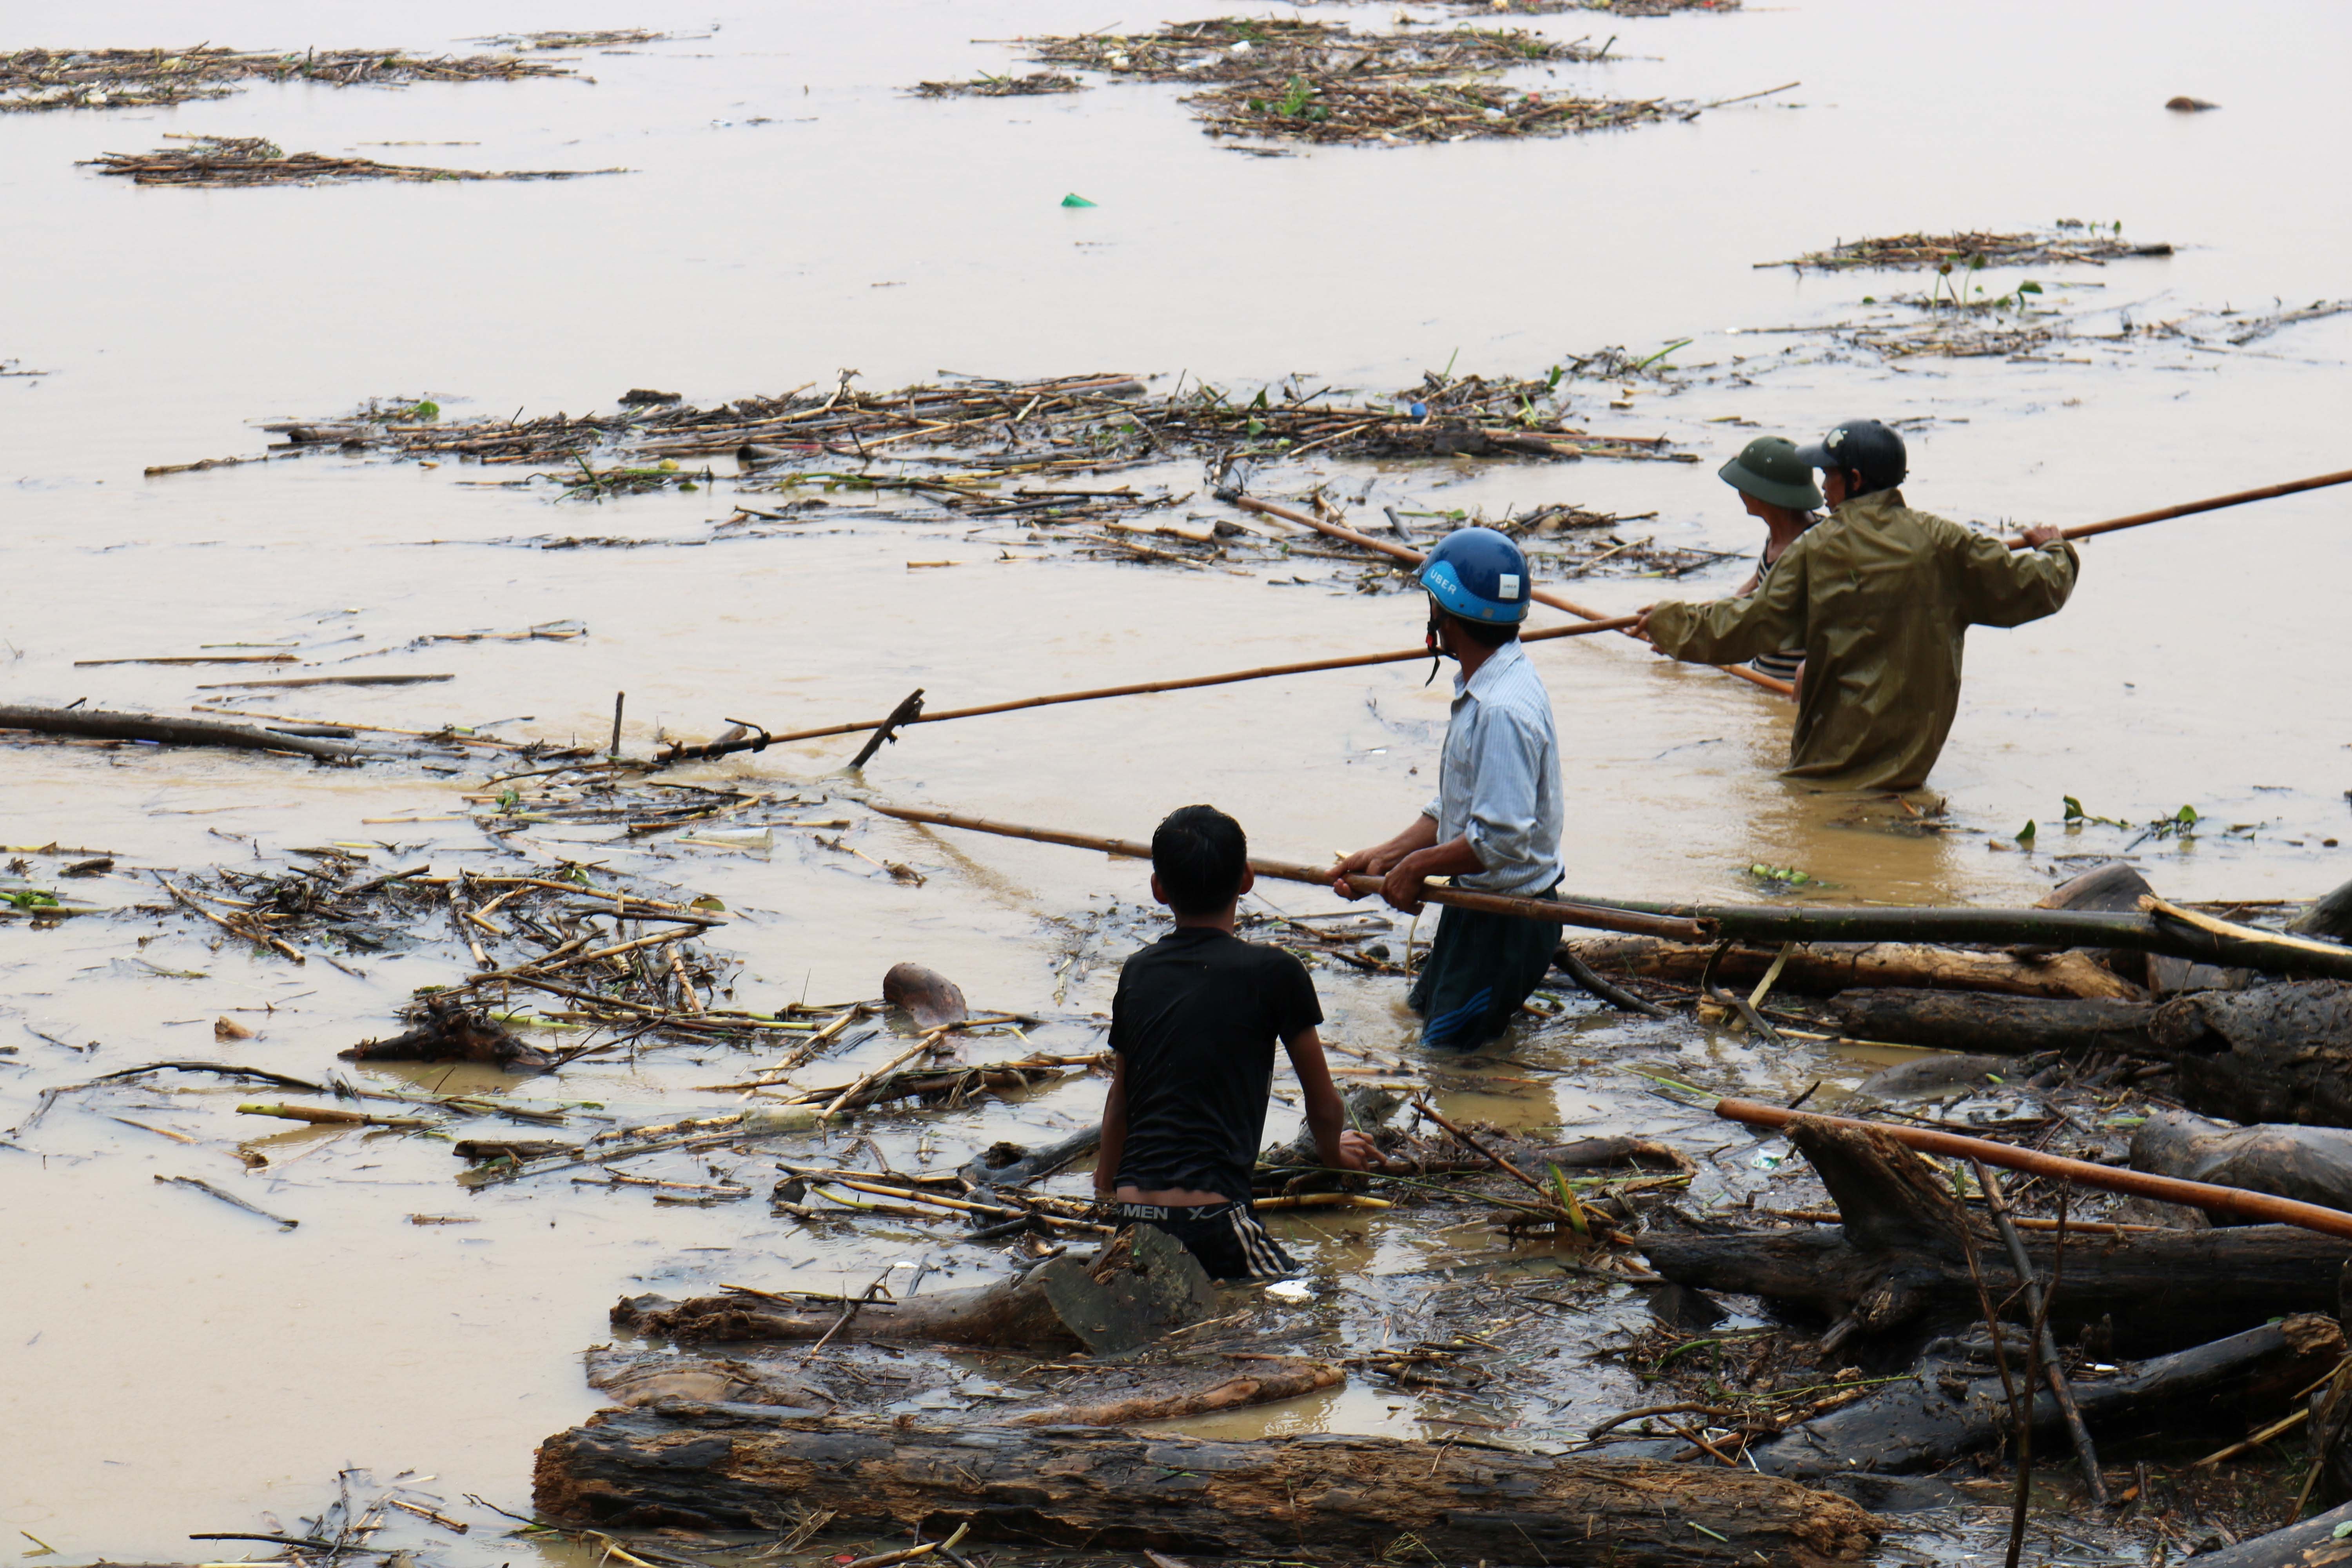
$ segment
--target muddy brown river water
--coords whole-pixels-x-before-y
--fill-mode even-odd
[[[1658,544],[1750,552],[1761,539],[1712,469],[1758,429],[1803,436],[1862,413],[1909,422],[1913,504],[1965,521],[2068,524],[2347,465],[2352,315],[2229,345],[2228,321],[2352,293],[2352,211],[2330,156],[2352,136],[2352,12],[2325,4],[1918,7],[1837,0],[1648,20],[1580,12],[1511,23],[1616,44],[1559,85],[1697,102],[1802,83],[1683,121],[1580,138],[1241,155],[1202,135],[1170,87],[1122,83],[1062,98],[922,101],[904,88],[1013,65],[1003,38],[1210,16],[1151,0],[765,5],[671,16],[618,5],[95,3],[6,17],[0,45],[448,48],[498,28],[675,26],[677,39],[580,58],[593,79],[345,89],[271,84],[184,107],[0,115],[0,702],[183,710],[244,669],[77,663],[278,644],[316,668],[451,673],[440,685],[287,692],[253,710],[404,729],[486,723],[509,739],[602,739],[624,689],[627,751],[746,717],[782,730],[879,713],[919,684],[935,707],[1410,644],[1420,609],[1330,559],[1222,573],[1070,559],[846,498],[819,524],[727,543],[730,485],[583,504],[477,482],[512,474],[334,454],[146,479],[143,468],[262,451],[261,422],[429,395],[449,418],[604,407],[635,385],[713,403],[858,372],[862,386],[1097,371],[1391,392],[1436,369],[1521,376],[1612,344],[1640,358],[1684,338],[1670,376],[1570,385],[1587,429],[1669,438],[1701,462],[1266,463],[1257,487],[1290,497],[1321,479],[1351,514],[1575,503],[1631,514]],[[1004,1257],[900,1223],[814,1236],[752,1202],[700,1209],[549,1179],[466,1195],[438,1139],[254,1122],[238,1085],[171,1077],[71,1097],[0,1146],[0,1556],[184,1562],[189,1531],[292,1529],[348,1467],[412,1479],[477,1526],[462,1542],[406,1519],[385,1537],[463,1565],[572,1550],[507,1539],[466,1493],[526,1513],[532,1446],[598,1406],[579,1369],[616,1295],[730,1284],[837,1290],[902,1258],[990,1279]],[[2342,647],[2347,496],[2337,489],[2095,541],[2061,616],[1971,638],[1963,710],[1932,785],[1952,830],[1916,836],[1898,809],[1779,783],[1789,710],[1767,694],[1605,638],[1541,649],[1567,762],[1570,888],[1632,898],[1760,898],[1750,866],[1797,868],[1839,902],[2026,901],[2132,834],[2060,825],[2063,797],[2136,824],[2194,805],[2203,830],[2132,851],[2168,897],[2299,900],[2352,878]],[[539,865],[575,857],[724,900],[739,1002],[855,1001],[904,958],[953,975],[978,1005],[1045,1015],[1080,1049],[1146,920],[1140,868],[1066,849],[919,831],[864,811],[868,797],[1138,837],[1176,804],[1215,801],[1270,855],[1307,860],[1385,837],[1425,799],[1445,696],[1401,665],[919,728],[851,777],[855,737],[702,765],[675,778],[751,782],[838,808],[860,858],[781,829],[766,847],[535,831],[511,846]],[[166,1058],[228,1060],[310,1077],[465,961],[446,945],[330,967],[215,945],[187,918],[0,922],[0,1130],[24,1123],[42,1089]],[[156,901],[151,872],[283,865],[298,846],[363,846],[373,865],[509,865],[464,811],[488,773],[16,741],[0,749],[0,845],[111,852],[117,868],[72,889],[104,906]],[[1863,235],[2045,226],[2063,217],[2113,224],[2171,257],[1988,274],[2098,330],[2197,319],[2197,331],[2006,358],[1881,360],[1799,331],[1854,319],[1915,279],[1754,267]],[[1758,1179],[1750,1142],[1614,1068],[1638,1064],[1717,1089],[1850,1082],[1864,1064],[1585,1013],[1581,1002],[1439,1101],[1513,1126],[1665,1136],[1704,1155],[1694,1204],[1733,1200]],[[475,167],[634,169],[576,183],[220,190],[139,189],[74,165],[182,132]],[[1495,1238],[1356,1215],[1281,1222],[1339,1316],[1437,1268],[1501,1257]],[[754,1053],[677,1045],[515,1088],[625,1121],[719,1105]],[[1098,1079],[875,1127],[895,1164],[1091,1121]],[[1428,1405],[1359,1385],[1195,1429],[1430,1432]],[[1318,970],[1332,1037],[1385,1059],[1415,1055],[1399,980]],[[1565,1406],[1507,1414],[1541,1440],[1639,1401],[1601,1367]],[[1675,586],[1602,576],[1576,588],[1609,614],[1737,584],[1731,559]],[[404,646],[416,637],[558,622],[583,637]],[[301,1224],[289,1232],[156,1177],[205,1178]],[[627,535],[644,548],[547,550],[499,541]],[[904,1047],[885,1032],[835,1064],[860,1070]],[[1269,888],[1290,914],[1337,909],[1328,893]],[[1383,28],[1398,5],[1303,12]],[[1200,489],[1197,463],[1131,477]],[[764,1193],[766,1156],[719,1160]]]

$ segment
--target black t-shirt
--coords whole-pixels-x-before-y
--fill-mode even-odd
[[[1297,958],[1278,949],[1254,944],[1211,927],[1178,928],[1125,962],[1115,997],[1108,1044],[1124,1060],[1128,1127],[1117,1183],[1147,1190],[1181,1188],[1245,1200],[1263,1135],[1276,1041],[1322,1022],[1312,981]]]

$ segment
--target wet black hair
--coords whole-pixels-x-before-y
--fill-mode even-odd
[[[1181,807],[1168,815],[1154,831],[1151,863],[1168,903],[1178,916],[1193,918],[1216,914],[1237,897],[1247,868],[1246,837],[1238,822],[1211,805],[1195,805]]]

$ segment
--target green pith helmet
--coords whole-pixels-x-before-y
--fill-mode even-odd
[[[1718,470],[1720,479],[1734,488],[1764,501],[1800,511],[1818,510],[1825,501],[1813,482],[1812,468],[1799,458],[1794,444],[1784,437],[1769,436],[1755,438]]]

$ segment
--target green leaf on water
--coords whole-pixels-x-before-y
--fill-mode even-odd
[[[2035,840],[2037,834],[2037,823],[2030,818],[2016,836],[2016,840],[2020,845],[2031,847]]]
[[[2077,798],[2071,795],[2063,796],[2063,821],[2072,822],[2083,820],[2087,815]]]

